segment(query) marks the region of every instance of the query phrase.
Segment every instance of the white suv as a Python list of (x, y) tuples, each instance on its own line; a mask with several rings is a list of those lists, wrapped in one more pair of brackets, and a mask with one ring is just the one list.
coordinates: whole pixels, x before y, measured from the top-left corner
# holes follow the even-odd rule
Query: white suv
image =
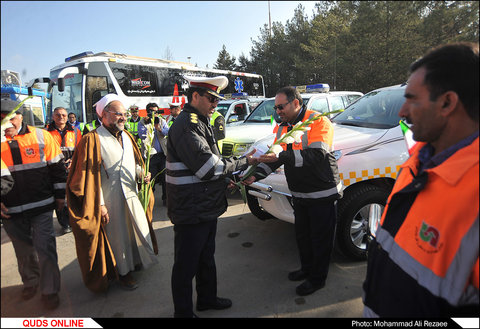
[[(398, 113), (404, 101), (404, 84), (375, 90), (365, 95), (332, 119), (334, 126), (334, 146), (340, 175), (343, 185), (343, 198), (338, 201), (337, 233), (336, 237), (337, 245), (344, 254), (356, 259), (365, 259), (369, 220), (378, 220), (381, 216), (388, 196), (392, 188), (400, 166), (409, 156), (399, 123)], [(291, 202), (291, 194), (287, 185), (282, 167), (263, 180), (253, 184), (248, 189), (247, 198), (249, 207), (252, 213), (261, 219), (275, 217), (288, 222), (295, 222)], [(266, 145), (272, 145), (275, 136), (272, 134), (251, 146), (260, 150), (268, 149)]]
[(247, 116), (251, 113), (256, 106), (266, 98), (251, 98), (240, 98), (223, 100), (218, 103), (216, 110), (225, 118), (225, 122), (228, 128), (231, 125), (237, 124), (243, 122)]
[[(260, 103), (250, 115), (242, 123), (230, 126), (226, 129), (226, 137), (222, 141), (222, 157), (241, 156), (254, 143), (264, 137), (273, 134), (272, 116), (278, 120), (276, 112), (273, 108), (275, 104), (273, 98), (269, 98)], [(310, 109), (323, 113), (343, 109), (348, 105), (363, 95), (361, 92), (341, 91), (334, 91), (330, 92), (315, 93), (311, 92), (301, 94), (304, 104)], [(314, 85), (315, 86), (329, 86), (324, 84)], [(311, 87), (303, 90), (316, 90)]]

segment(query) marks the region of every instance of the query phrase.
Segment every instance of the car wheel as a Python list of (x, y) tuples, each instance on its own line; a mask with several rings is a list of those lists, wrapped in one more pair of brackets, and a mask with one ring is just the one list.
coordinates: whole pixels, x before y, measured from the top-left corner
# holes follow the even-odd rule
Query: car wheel
[(357, 260), (365, 260), (367, 256), (368, 224), (370, 219), (381, 217), (390, 191), (373, 185), (361, 185), (357, 187), (353, 187), (349, 190), (345, 191), (344, 197), (338, 202), (337, 231), (337, 242), (341, 252), (347, 256)]
[(252, 214), (258, 218), (262, 220), (273, 218), (273, 216), (269, 213), (264, 210), (260, 205), (257, 198), (253, 196), (248, 193), (248, 187), (247, 190), (247, 194), (246, 192), (247, 199), (247, 203)]

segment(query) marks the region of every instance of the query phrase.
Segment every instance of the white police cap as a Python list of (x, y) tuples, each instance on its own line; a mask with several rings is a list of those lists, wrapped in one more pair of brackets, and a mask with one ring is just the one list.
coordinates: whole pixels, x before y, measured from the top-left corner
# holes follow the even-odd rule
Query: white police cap
[(220, 96), (219, 92), (223, 89), (227, 87), (228, 83), (227, 77), (223, 76), (218, 76), (209, 78), (207, 77), (185, 76), (183, 77), (189, 82), (189, 86), (191, 87), (203, 89), (207, 91), (210, 94), (221, 99), (225, 99), (224, 97)]

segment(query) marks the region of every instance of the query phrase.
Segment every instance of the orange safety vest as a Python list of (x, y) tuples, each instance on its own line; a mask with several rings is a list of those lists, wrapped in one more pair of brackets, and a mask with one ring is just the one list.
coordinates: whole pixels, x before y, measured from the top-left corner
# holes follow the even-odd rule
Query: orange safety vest
[(2, 197), (2, 201), (9, 210), (9, 214), (25, 212), (40, 212), (53, 209), (55, 204), (55, 198), (64, 198), (66, 177), (65, 170), (62, 159), (63, 155), (58, 144), (54, 140), (52, 136), (44, 130), (30, 126), (24, 124), (19, 134), (13, 137), (7, 137), (6, 141), (1, 143), (1, 158), (10, 171), (15, 183), (11, 191), (6, 195)]
[[(302, 137), (302, 143), (292, 143), (292, 150), (302, 150), (308, 148), (318, 147), (323, 149), (327, 152), (333, 152), (333, 136), (334, 132), (333, 127), (329, 119), (325, 115), (322, 118), (313, 122), (310, 126), (310, 130), (306, 131)], [(276, 126), (274, 129), (274, 134), (276, 134), (275, 143), (284, 134), (288, 131), (288, 124), (282, 124)], [(306, 110), (305, 114), (301, 122), (303, 122), (319, 114), (320, 113), (310, 110)], [(281, 143), (282, 148), (286, 151), (288, 144), (284, 143)]]
[(369, 250), (369, 261), (365, 285), (365, 305), (379, 316), (439, 316), (464, 315), (467, 308), (473, 306), (478, 312), (479, 300), (479, 140), (478, 136), (471, 144), (460, 149), (439, 165), (418, 174), (418, 153), (426, 143), (420, 143), (411, 158), (404, 163), (388, 201), (376, 235), (376, 239)]
[[(293, 196), (297, 198), (308, 199), (337, 199), (341, 197), (342, 184), (339, 177), (337, 163), (333, 153), (333, 126), (327, 117), (323, 117), (313, 122), (310, 126), (310, 130), (304, 132), (300, 143), (295, 142), (291, 144), (281, 143), (283, 150), (289, 152), (281, 152), (279, 155), (279, 161), (271, 164), (262, 163), (257, 166), (257, 173), (259, 177), (267, 175), (284, 163), (285, 174), (288, 186)], [(274, 128), (274, 134), (276, 134), (275, 143), (284, 134), (288, 132), (290, 125), (285, 122)], [(320, 114), (311, 110), (302, 109), (300, 115), (304, 115), (298, 122), (303, 122)]]
[(75, 147), (80, 140), (82, 136), (81, 132), (78, 128), (68, 125), (65, 127), (66, 131), (62, 138), (60, 131), (55, 128), (54, 124), (50, 124), (47, 128), (47, 130), (53, 137), (60, 147), (64, 155), (66, 160), (72, 158)]

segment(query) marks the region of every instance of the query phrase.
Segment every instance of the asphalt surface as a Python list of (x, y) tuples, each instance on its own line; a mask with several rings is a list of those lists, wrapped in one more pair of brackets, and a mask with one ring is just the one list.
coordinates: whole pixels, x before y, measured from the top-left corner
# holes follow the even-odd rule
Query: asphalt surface
[[(362, 316), (361, 286), (365, 277), (366, 263), (352, 261), (335, 252), (332, 258), (328, 279), (325, 287), (311, 295), (302, 297), (296, 295), (295, 287), (302, 282), (292, 282), (287, 279), (288, 272), (299, 268), (298, 253), (295, 241), (293, 225), (279, 220), (260, 221), (252, 215), (237, 193), (229, 198), (229, 210), (219, 219), (216, 243), (216, 258), (219, 296), (230, 298), (234, 305), (229, 309), (218, 311), (211, 310), (195, 313), (202, 318), (357, 318)], [(57, 236), (57, 250), (61, 275), (60, 307), (52, 311), (46, 310), (41, 302), (40, 291), (30, 300), (24, 302), (21, 298), (22, 285), (12, 244), (2, 226), (1, 233), (1, 317), (84, 317), (118, 319), (137, 318), (170, 318), (174, 315), (170, 284), (173, 261), (173, 227), (166, 215), (166, 208), (161, 205), (159, 187), (155, 194), (157, 200), (154, 211), (154, 227), (159, 247), (158, 263), (149, 269), (133, 273), (139, 285), (135, 291), (126, 291), (114, 284), (103, 294), (94, 294), (84, 286), (76, 257), (73, 233)], [(55, 229), (60, 232), (58, 222), (54, 217)]]

